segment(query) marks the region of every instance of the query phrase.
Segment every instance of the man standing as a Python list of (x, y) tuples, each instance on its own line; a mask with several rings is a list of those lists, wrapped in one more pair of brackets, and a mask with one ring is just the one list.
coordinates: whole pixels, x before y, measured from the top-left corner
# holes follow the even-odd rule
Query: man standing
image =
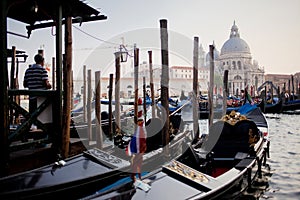
[[(31, 65), (25, 72), (25, 74), (23, 84), (24, 87), (30, 89), (28, 90), (41, 89), (51, 89), (51, 85), (49, 82), (48, 78), (48, 74), (46, 70), (43, 66), (44, 66), (44, 59), (42, 55), (38, 54), (34, 56), (35, 64)], [(32, 113), (36, 110), (37, 106), (37, 97), (35, 96), (30, 96), (29, 99), (29, 112)]]

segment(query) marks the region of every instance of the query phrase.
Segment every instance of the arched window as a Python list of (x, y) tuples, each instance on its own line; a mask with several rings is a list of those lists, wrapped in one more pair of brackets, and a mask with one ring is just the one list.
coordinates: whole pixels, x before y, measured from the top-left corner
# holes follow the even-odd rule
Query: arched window
[(234, 80), (242, 80), (242, 77), (240, 75), (236, 75), (234, 78)]
[(237, 63), (239, 71), (240, 70), (241, 70), (242, 67), (241, 62), (242, 61), (238, 61)]
[(258, 77), (256, 75), (254, 79), (255, 79), (255, 86), (257, 89), (258, 85)]
[(133, 87), (130, 85), (128, 85), (127, 88), (127, 96), (130, 97), (132, 96), (133, 92)]
[(232, 61), (232, 69), (235, 70), (236, 70), (236, 62), (234, 61)]

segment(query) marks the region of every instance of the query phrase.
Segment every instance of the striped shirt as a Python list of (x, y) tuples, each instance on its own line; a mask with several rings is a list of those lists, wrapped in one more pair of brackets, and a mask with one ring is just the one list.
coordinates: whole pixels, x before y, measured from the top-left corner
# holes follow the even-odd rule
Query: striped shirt
[(34, 64), (28, 68), (25, 72), (24, 81), (29, 89), (47, 89), (45, 83), (47, 79), (48, 81), (48, 74), (45, 68), (44, 68), (40, 65), (36, 64)]

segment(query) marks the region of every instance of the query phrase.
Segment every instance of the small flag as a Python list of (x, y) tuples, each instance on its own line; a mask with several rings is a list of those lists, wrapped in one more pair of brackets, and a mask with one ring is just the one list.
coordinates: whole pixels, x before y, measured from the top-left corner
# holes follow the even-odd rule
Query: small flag
[(147, 147), (146, 142), (146, 138), (147, 134), (146, 131), (145, 126), (143, 126), (144, 121), (139, 121), (138, 124), (137, 128), (127, 147), (126, 148), (126, 153), (129, 157), (130, 156), (134, 154), (141, 153), (145, 153)]

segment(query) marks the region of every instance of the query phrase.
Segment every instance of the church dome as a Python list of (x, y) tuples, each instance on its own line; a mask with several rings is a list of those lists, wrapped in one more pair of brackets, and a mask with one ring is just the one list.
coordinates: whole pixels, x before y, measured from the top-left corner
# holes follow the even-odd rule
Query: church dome
[(239, 33), (238, 28), (235, 24), (235, 21), (231, 29), (230, 37), (223, 45), (221, 49), (221, 55), (229, 54), (234, 53), (242, 53), (251, 54), (250, 51), (250, 49), (248, 45), (244, 40), (240, 38), (240, 34)]

